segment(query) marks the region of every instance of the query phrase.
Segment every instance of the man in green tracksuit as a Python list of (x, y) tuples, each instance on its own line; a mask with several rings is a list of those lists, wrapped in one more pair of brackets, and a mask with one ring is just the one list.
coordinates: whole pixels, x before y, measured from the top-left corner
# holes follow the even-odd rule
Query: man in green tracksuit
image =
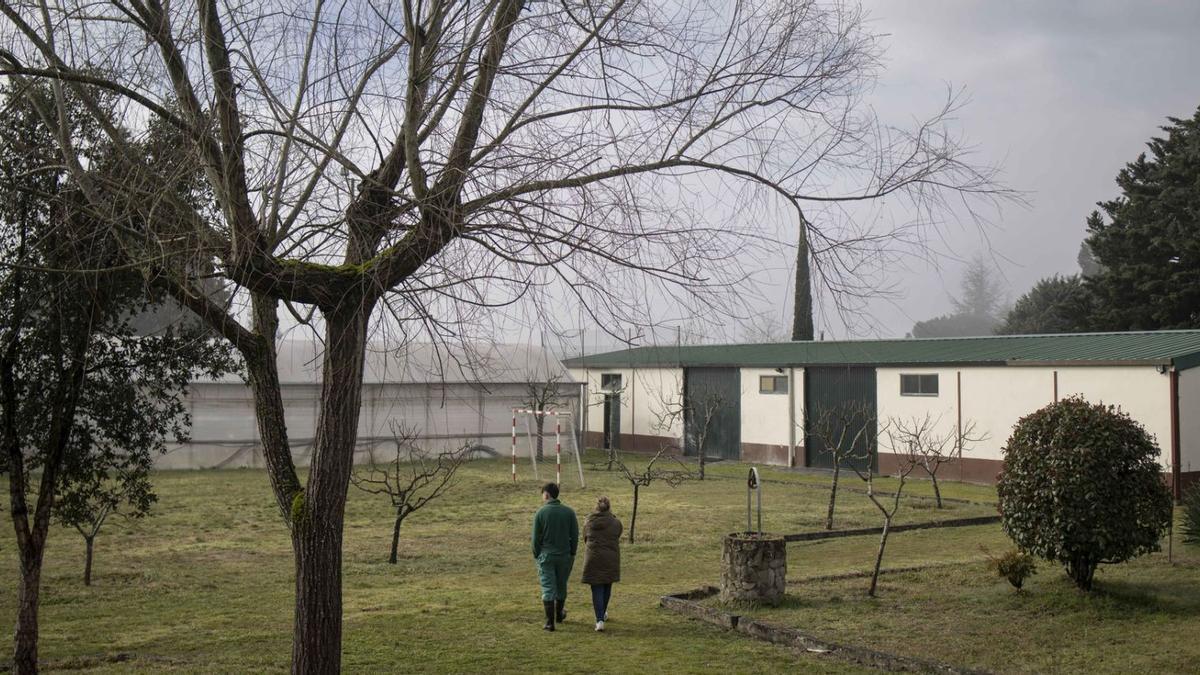
[(575, 512), (558, 500), (559, 486), (551, 482), (544, 485), (542, 491), (543, 506), (538, 510), (533, 521), (532, 538), (532, 551), (538, 566), (545, 620), (544, 630), (555, 631), (554, 623), (566, 620), (565, 603), (567, 586), (578, 544), (578, 523)]

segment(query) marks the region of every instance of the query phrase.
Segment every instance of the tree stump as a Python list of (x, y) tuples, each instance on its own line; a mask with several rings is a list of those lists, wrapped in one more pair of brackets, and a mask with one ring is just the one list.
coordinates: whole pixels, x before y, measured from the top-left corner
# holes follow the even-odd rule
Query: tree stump
[(736, 602), (756, 604), (777, 605), (783, 600), (786, 588), (786, 543), (783, 536), (767, 534), (737, 532), (727, 535), (723, 541), (720, 594), (721, 602)]

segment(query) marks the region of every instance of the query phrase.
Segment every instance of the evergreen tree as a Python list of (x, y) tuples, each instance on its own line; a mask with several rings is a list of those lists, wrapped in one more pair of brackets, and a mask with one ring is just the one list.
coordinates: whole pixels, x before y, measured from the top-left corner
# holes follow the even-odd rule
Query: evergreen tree
[(1091, 318), (1095, 310), (1095, 303), (1080, 275), (1059, 276), (1055, 275), (1038, 281), (1031, 290), (1019, 298), (1003, 322), (996, 330), (996, 334), (1036, 334), (1082, 332), (1089, 330)]
[(961, 295), (950, 298), (955, 311), (951, 314), (917, 322), (910, 335), (917, 338), (958, 337), (992, 335), (999, 321), (1004, 301), (1004, 289), (994, 270), (981, 255), (975, 255), (969, 260), (961, 282)]
[(911, 333), (911, 337), (918, 338), (962, 337), (991, 335), (996, 328), (996, 319), (992, 317), (969, 314), (951, 314), (917, 322), (914, 326)]
[[(94, 539), (107, 515), (117, 509), (130, 517), (144, 514), (154, 499), (146, 476), (155, 456), (173, 439), (184, 439), (190, 422), (184, 397), (192, 375), (218, 376), (236, 367), (228, 345), (173, 328), (153, 337), (136, 337), (130, 319), (153, 303), (144, 278), (126, 266), (115, 243), (82, 198), (53, 145), (58, 120), (38, 113), (52, 107), (49, 87), (13, 84), (0, 89), (6, 115), (0, 118), (0, 476), (6, 480), (19, 569), (13, 659), (15, 672), (36, 672), (41, 574), (52, 517), (81, 529), (90, 558)], [(112, 149), (76, 99), (65, 98), (63, 118), (70, 127), (64, 130), (89, 161), (89, 170), (106, 182), (117, 183), (124, 177), (113, 168)], [(166, 181), (155, 186), (162, 191), (186, 191), (185, 185)], [(196, 166), (177, 159), (180, 173), (195, 172)], [(125, 231), (134, 233), (143, 223), (128, 218)]]
[(807, 233), (803, 222), (799, 229), (799, 236), (795, 269), (795, 279), (792, 334), (790, 338), (794, 341), (810, 341), (814, 339), (814, 323), (812, 293), (812, 282)]
[(1087, 276), (1086, 285), (1096, 298), (1096, 327), (1105, 330), (1140, 330), (1200, 328), (1200, 109), (1189, 119), (1169, 118), (1170, 124), (1162, 128), (1166, 136), (1153, 138), (1148, 144), (1149, 154), (1143, 153), (1119, 172), (1116, 181), (1121, 193), (1116, 199), (1099, 203), (1100, 210), (1092, 213), (1087, 222), (1089, 234), (1086, 241), (1100, 267), (1096, 274)]
[(1080, 268), (1082, 277), (1089, 277), (1098, 274), (1102, 268), (1097, 262), (1091, 249), (1086, 241), (1081, 241), (1077, 256), (1077, 262)]
[(1004, 289), (994, 270), (981, 255), (976, 254), (969, 262), (961, 283), (962, 295), (951, 298), (956, 314), (961, 315), (995, 319), (1004, 301)]

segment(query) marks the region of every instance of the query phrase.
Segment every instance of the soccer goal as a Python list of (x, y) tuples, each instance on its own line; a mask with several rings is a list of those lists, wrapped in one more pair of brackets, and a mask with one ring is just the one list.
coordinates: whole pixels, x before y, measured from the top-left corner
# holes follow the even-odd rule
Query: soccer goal
[(567, 411), (522, 409), (514, 408), (512, 420), (511, 452), (512, 462), (512, 480), (517, 481), (518, 447), (518, 434), (519, 422), (524, 422), (519, 426), (523, 428), (532, 469), (535, 480), (539, 479), (539, 470), (537, 458), (536, 443), (537, 430), (534, 421), (540, 415), (545, 421), (543, 427), (543, 448), (550, 431), (550, 424), (553, 423), (556, 478), (555, 482), (561, 485), (562, 479), (562, 455), (565, 442), (568, 455), (573, 454), (575, 458), (581, 487), (586, 487), (575, 427), (572, 413)]

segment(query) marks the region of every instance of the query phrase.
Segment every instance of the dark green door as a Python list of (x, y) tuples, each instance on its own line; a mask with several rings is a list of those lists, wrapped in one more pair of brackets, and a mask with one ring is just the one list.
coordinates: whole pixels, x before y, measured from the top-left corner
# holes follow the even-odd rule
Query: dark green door
[(684, 402), (685, 408), (685, 455), (696, 456), (702, 449), (706, 457), (736, 460), (740, 459), (740, 395), (741, 391), (740, 374), (738, 368), (688, 368), (685, 372)]
[[(876, 376), (874, 368), (864, 367), (811, 367), (805, 369), (804, 387), (806, 437), (805, 442), (806, 466), (818, 468), (833, 468), (834, 454), (827, 445), (828, 438), (841, 438), (849, 442), (855, 437), (858, 427), (865, 426), (864, 432), (854, 445), (855, 460), (842, 462), (843, 468), (855, 467), (861, 470), (877, 469), (877, 457), (875, 453), (877, 429)], [(824, 426), (818, 434), (817, 424)]]

